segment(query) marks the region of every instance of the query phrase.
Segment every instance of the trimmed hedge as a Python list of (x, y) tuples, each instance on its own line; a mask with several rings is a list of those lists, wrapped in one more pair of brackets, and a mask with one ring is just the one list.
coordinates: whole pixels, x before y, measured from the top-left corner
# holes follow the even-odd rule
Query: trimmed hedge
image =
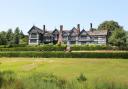
[(0, 57), (33, 57), (48, 58), (128, 58), (128, 52), (124, 51), (126, 52), (0, 52)]
[(107, 50), (112, 49), (112, 47), (104, 45), (81, 45), (79, 46), (75, 45), (70, 48), (73, 50), (78, 51), (82, 50), (80, 51), (85, 50)]
[(66, 46), (62, 46), (50, 45), (47, 45), (43, 46), (31, 46), (23, 47), (19, 47), (5, 48), (0, 48), (0, 51), (64, 51), (64, 50)]
[[(65, 46), (63, 45), (64, 46), (50, 45), (44, 45), (42, 46), (32, 46), (18, 47), (4, 48), (0, 48), (0, 51), (64, 51), (66, 47), (66, 44)], [(71, 46), (71, 50), (75, 51), (90, 50), (107, 50), (111, 49), (112, 51), (112, 47), (111, 47), (104, 45), (83, 45), (79, 46), (73, 45), (75, 46)]]

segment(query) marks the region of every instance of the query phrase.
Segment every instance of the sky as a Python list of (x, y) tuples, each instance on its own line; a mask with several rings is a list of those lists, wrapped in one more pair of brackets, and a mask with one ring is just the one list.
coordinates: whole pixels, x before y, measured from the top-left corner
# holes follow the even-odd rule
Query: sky
[(104, 21), (109, 20), (114, 20), (118, 22), (119, 22), (120, 25), (124, 27), (125, 30), (128, 30), (128, 0), (0, 0), (0, 31), (6, 31), (10, 28), (14, 29), (17, 27), (18, 27), (26, 34), (33, 25), (38, 26), (36, 27), (43, 28), (44, 23), (46, 26), (47, 30), (52, 30), (56, 28), (59, 28), (60, 25), (63, 25), (65, 30), (71, 29), (78, 24), (81, 24), (81, 29), (85, 28), (86, 30), (89, 29), (90, 22), (91, 23), (93, 23), (93, 27), (96, 28), (97, 28), (99, 24), (100, 24)]

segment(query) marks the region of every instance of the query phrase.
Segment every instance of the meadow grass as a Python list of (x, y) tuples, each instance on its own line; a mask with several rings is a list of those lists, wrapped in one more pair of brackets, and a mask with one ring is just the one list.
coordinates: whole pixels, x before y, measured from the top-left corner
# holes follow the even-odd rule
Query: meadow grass
[[(24, 80), (24, 85), (26, 86), (29, 87), (24, 89), (34, 89), (34, 88), (39, 89), (85, 89), (85, 86), (83, 85), (87, 85), (85, 83), (80, 83), (76, 81), (80, 74), (83, 74), (87, 79), (87, 84), (89, 86), (86, 86), (87, 89), (128, 89), (126, 88), (128, 85), (128, 60), (126, 59), (95, 59), (77, 58), (34, 58), (0, 58), (0, 71), (2, 72), (7, 71), (11, 71), (15, 73), (16, 75), (15, 77), (21, 80)], [(42, 73), (51, 74), (56, 76), (60, 79), (56, 81), (64, 80), (69, 82), (65, 87), (57, 88), (56, 84), (47, 82), (41, 81), (39, 75)], [(38, 86), (43, 83), (45, 84), (44, 88), (42, 88), (40, 85), (40, 88), (36, 88)], [(49, 77), (46, 79), (55, 79), (50, 77)], [(28, 83), (30, 83), (30, 86), (26, 85)], [(38, 77), (37, 77), (34, 75), (38, 75)], [(39, 81), (35, 83), (34, 81), (35, 81)], [(61, 81), (62, 83), (62, 85), (64, 81)], [(49, 88), (47, 88), (45, 87), (49, 86)], [(126, 86), (125, 88), (121, 86)], [(33, 82), (32, 80), (33, 78), (34, 80)], [(33, 85), (33, 88), (32, 87), (31, 85)], [(57, 84), (59, 83), (57, 82), (56, 82)], [(5, 88), (0, 88), (3, 89)]]

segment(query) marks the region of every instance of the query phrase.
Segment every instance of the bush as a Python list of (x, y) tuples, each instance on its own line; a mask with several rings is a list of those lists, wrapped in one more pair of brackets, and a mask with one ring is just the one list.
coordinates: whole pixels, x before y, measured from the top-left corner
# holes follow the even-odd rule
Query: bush
[(88, 79), (82, 74), (81, 73), (77, 79), (77, 80), (81, 82), (84, 82)]

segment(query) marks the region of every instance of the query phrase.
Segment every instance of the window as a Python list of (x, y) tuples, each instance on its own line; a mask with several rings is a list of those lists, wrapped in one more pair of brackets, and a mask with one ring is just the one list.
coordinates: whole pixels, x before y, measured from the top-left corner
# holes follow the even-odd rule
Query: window
[(30, 43), (37, 43), (37, 40), (36, 39), (32, 39), (31, 38)]
[(32, 33), (31, 36), (31, 38), (37, 38), (37, 34), (36, 33)]

